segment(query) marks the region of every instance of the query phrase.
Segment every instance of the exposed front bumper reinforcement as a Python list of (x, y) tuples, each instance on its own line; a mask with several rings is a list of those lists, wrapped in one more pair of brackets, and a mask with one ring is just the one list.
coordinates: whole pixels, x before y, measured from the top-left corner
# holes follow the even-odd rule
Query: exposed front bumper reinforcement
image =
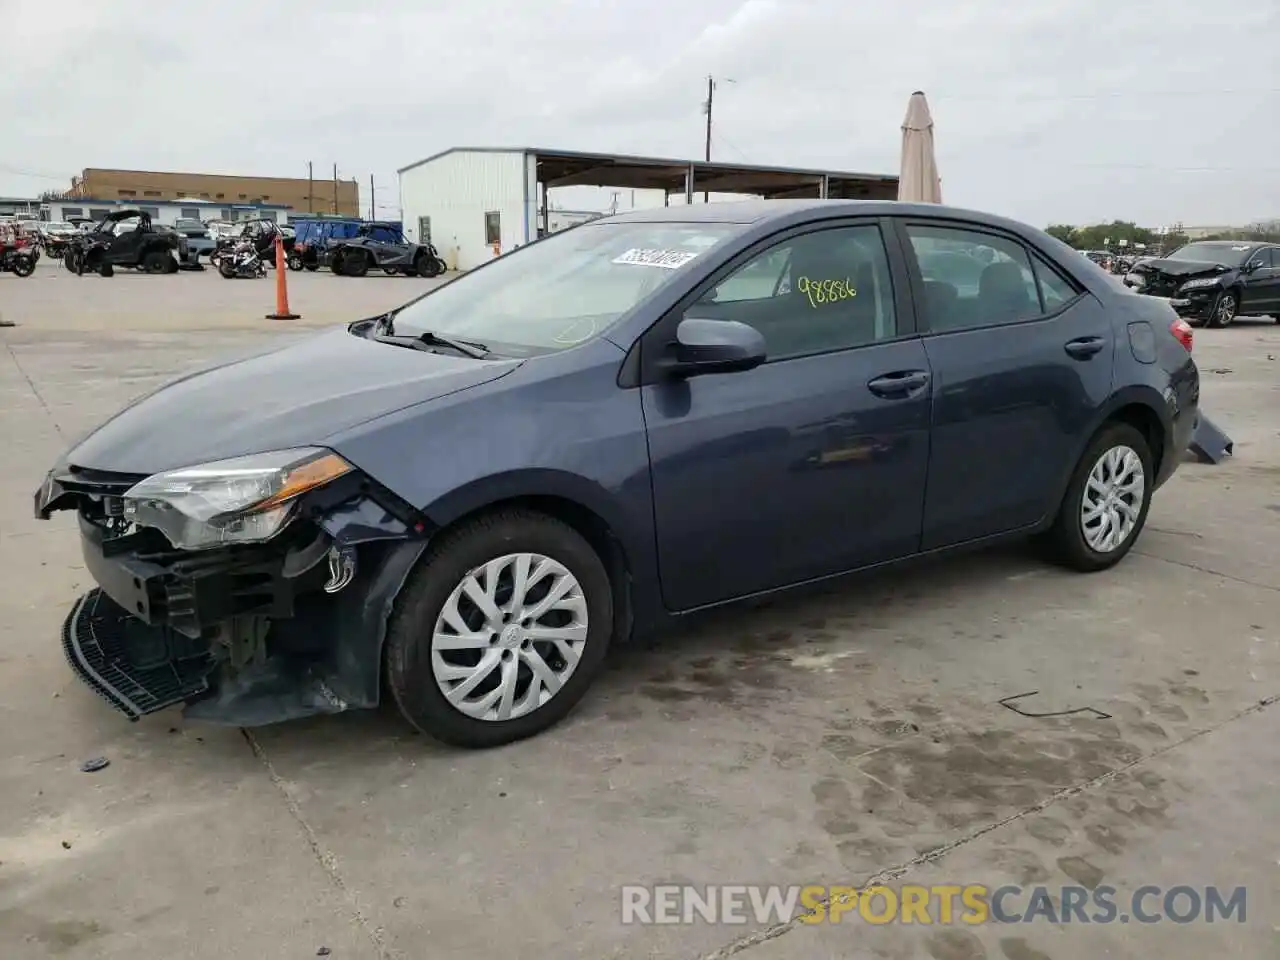
[(207, 693), (216, 663), (207, 640), (193, 639), (165, 627), (149, 626), (131, 615), (98, 588), (84, 595), (73, 607), (63, 623), (62, 648), (73, 671), (101, 697), (132, 720)]

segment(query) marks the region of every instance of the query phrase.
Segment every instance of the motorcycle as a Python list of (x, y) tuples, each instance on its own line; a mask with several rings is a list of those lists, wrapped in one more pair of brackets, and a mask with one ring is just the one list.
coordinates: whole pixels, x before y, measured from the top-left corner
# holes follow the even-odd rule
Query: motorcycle
[(226, 279), (266, 277), (267, 267), (258, 252), (254, 243), (250, 240), (240, 240), (228, 251), (224, 251), (218, 258), (217, 267), (220, 275)]
[(11, 272), (20, 277), (30, 276), (34, 271), (40, 256), (39, 247), (27, 237), (20, 234), (17, 230), (0, 224), (0, 272)]

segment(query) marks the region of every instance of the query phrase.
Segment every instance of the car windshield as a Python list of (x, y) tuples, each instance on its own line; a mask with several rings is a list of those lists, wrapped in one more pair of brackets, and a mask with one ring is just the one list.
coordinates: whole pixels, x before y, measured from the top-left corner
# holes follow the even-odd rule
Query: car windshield
[(197, 219), (177, 219), (174, 225), (180, 229), (197, 229), (201, 230), (205, 229), (204, 224)]
[(68, 231), (76, 229), (74, 225), (68, 222), (60, 221), (54, 221), (47, 224), (46, 229), (51, 230)]
[(1220, 264), (1228, 266), (1240, 266), (1253, 249), (1252, 245), (1226, 242), (1199, 242), (1185, 245), (1169, 255), (1168, 259)]
[(603, 333), (622, 316), (669, 282), (678, 269), (742, 229), (742, 225), (722, 223), (625, 222), (586, 224), (553, 234), (438, 288), (394, 313), (394, 331), (398, 336), (430, 332), (483, 344), (495, 354), (520, 357), (555, 352), (581, 344)]

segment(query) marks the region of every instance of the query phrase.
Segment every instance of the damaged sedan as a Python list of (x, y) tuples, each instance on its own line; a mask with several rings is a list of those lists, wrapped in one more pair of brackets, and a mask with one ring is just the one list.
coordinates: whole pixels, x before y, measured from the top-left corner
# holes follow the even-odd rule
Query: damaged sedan
[[(1131, 297), (1064, 245), (1034, 229), (995, 217), (929, 205), (844, 201), (756, 201), (629, 212), (531, 242), (391, 312), (186, 376), (133, 402), (62, 455), (35, 493), (35, 514), (74, 513), (86, 567), (97, 584), (66, 615), (61, 641), (72, 670), (131, 720), (181, 703), (188, 718), (246, 727), (373, 706), (388, 695), (417, 729), (463, 747), (493, 746), (535, 734), (566, 716), (598, 675), (610, 643), (667, 627), (688, 613), (898, 562), (1035, 534), (1067, 566), (1092, 572), (1116, 565), (1139, 537), (1153, 493), (1175, 470), (1195, 429), (1199, 387), (1189, 328), (1160, 300)], [(957, 286), (936, 269), (943, 253), (973, 260), (975, 281)], [(980, 464), (1018, 462), (997, 484)]]
[(1167, 298), (1177, 313), (1193, 325), (1220, 328), (1228, 326), (1238, 316), (1272, 316), (1280, 321), (1280, 245), (1245, 241), (1198, 241), (1183, 246), (1165, 258), (1144, 260), (1133, 265), (1123, 282), (1137, 293)]

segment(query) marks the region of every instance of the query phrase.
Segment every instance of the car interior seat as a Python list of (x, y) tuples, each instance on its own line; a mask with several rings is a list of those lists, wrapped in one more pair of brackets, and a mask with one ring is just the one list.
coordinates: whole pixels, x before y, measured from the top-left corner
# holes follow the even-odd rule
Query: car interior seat
[(1003, 261), (991, 264), (984, 269), (980, 277), (978, 300), (983, 322), (993, 323), (1010, 322), (1033, 316), (1039, 311), (1038, 304), (1033, 303), (1022, 269), (1013, 261)]

